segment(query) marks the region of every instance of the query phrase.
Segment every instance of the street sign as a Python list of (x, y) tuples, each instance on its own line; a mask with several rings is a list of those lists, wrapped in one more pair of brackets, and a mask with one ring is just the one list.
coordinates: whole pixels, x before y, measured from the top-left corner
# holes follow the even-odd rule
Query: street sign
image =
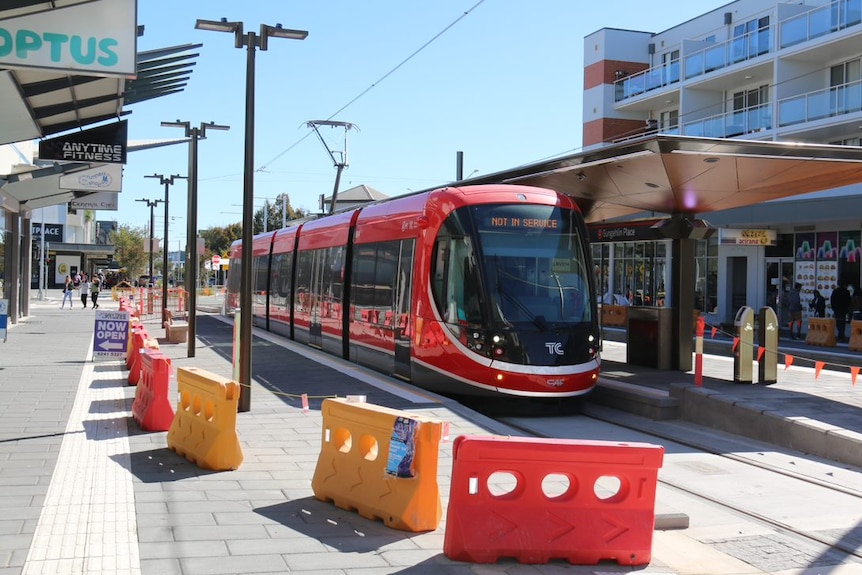
[(221, 256), (217, 254), (212, 256), (212, 262), (213, 266), (219, 266), (221, 262)]
[(7, 333), (8, 311), (8, 300), (4, 299), (0, 299), (0, 339), (4, 342), (6, 341)]
[(129, 311), (106, 311), (96, 310), (95, 314), (93, 358), (100, 357), (125, 357), (128, 343), (129, 327)]

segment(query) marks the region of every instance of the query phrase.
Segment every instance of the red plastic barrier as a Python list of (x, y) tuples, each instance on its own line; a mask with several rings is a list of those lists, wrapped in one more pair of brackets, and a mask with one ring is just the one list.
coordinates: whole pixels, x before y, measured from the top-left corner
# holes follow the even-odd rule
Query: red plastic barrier
[[(505, 556), (527, 564), (543, 564), (553, 559), (562, 559), (574, 564), (595, 564), (603, 560), (613, 560), (622, 565), (644, 565), (650, 563), (655, 514), (654, 510), (657, 475), (663, 459), (664, 447), (643, 443), (627, 443), (554, 439), (459, 436), (453, 444), (453, 466), (443, 551), (449, 559), (479, 563), (492, 563)], [(496, 496), (492, 491), (500, 486), (511, 489)]]
[(141, 369), (141, 380), (138, 384), (132, 409), (133, 418), (144, 431), (169, 431), (175, 414), (169, 396), (169, 384), (172, 372), (171, 359), (156, 350), (145, 349), (140, 353)]
[(158, 344), (157, 340), (150, 338), (146, 328), (134, 332), (132, 338), (130, 371), (127, 379), (129, 385), (137, 385), (140, 381), (142, 368), (140, 356), (143, 349), (158, 349)]

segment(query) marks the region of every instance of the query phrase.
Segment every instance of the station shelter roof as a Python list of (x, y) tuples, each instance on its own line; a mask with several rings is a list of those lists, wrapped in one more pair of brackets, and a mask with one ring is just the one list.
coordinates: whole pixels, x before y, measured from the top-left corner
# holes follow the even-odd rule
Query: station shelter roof
[(570, 196), (577, 202), (588, 222), (599, 222), (649, 212), (660, 214), (700, 214), (758, 204), (768, 201), (862, 182), (862, 147), (729, 139), (698, 138), (658, 134), (598, 149), (522, 166), (462, 181), (458, 184), (513, 183), (550, 188)]

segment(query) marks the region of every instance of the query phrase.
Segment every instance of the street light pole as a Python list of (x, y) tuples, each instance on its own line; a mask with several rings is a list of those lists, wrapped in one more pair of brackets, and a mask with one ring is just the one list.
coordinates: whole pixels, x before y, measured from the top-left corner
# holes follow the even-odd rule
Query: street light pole
[(169, 245), (168, 241), (169, 231), (169, 186), (173, 185), (175, 179), (181, 179), (186, 177), (178, 175), (172, 175), (168, 177), (162, 174), (144, 175), (145, 178), (159, 178), (160, 184), (164, 185), (165, 198), (164, 199), (164, 247), (163, 264), (162, 295), (162, 322), (166, 321), (166, 315), (168, 296), (168, 276), (169, 272), (168, 267), (169, 263), (168, 261)]
[(149, 277), (148, 284), (153, 282), (153, 274), (154, 268), (153, 264), (154, 260), (153, 242), (154, 238), (154, 208), (160, 203), (164, 203), (164, 200), (137, 199), (136, 202), (145, 202), (150, 209), (149, 249)]
[(230, 130), (228, 125), (218, 125), (213, 122), (201, 123), (199, 128), (192, 127), (190, 122), (177, 120), (176, 122), (161, 122), (162, 127), (177, 127), (185, 129), (185, 137), (189, 139), (188, 201), (188, 218), (186, 252), (185, 287), (189, 294), (188, 303), (188, 345), (187, 358), (195, 357), (196, 326), (197, 266), (197, 192), (198, 174), (197, 169), (198, 139), (205, 139), (207, 129), (214, 130)]
[(253, 268), (252, 255), (253, 233), (253, 209), (254, 193), (253, 189), (254, 161), (255, 52), (257, 48), (265, 52), (268, 47), (268, 39), (272, 37), (302, 40), (308, 36), (308, 31), (284, 29), (279, 23), (276, 27), (260, 24), (260, 38), (253, 32), (243, 33), (244, 26), (243, 22), (229, 22), (224, 18), (220, 21), (196, 20), (196, 29), (234, 33), (235, 37), (235, 48), (247, 47), (245, 122), (245, 139), (243, 205), (243, 230), (241, 243), (240, 322), (239, 376), (240, 392), (237, 411), (244, 412), (250, 411), (250, 393), (252, 377), (252, 310)]

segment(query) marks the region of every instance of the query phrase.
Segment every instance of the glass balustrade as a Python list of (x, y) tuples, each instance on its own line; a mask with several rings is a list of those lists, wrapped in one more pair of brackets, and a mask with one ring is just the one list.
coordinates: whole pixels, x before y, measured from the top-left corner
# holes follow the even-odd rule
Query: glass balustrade
[(849, 83), (780, 100), (778, 105), (779, 123), (781, 127), (813, 121), (862, 111), (862, 80)]

